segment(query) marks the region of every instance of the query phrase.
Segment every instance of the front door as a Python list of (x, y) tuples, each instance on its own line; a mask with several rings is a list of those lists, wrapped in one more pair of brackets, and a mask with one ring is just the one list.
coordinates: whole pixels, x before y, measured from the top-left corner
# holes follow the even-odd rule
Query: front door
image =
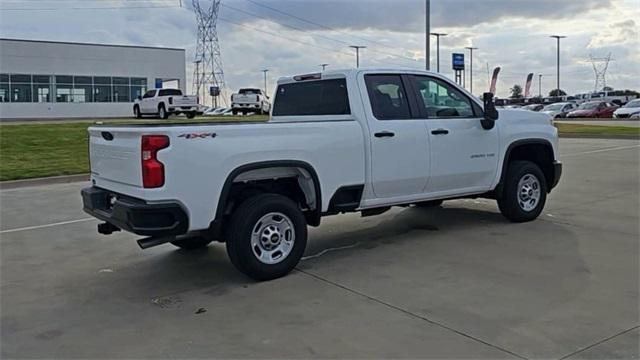
[(378, 198), (390, 198), (420, 194), (424, 191), (429, 176), (429, 148), (425, 120), (415, 118), (411, 112), (406, 88), (401, 75), (372, 74), (365, 76), (364, 80), (367, 90), (370, 106), (366, 111), (370, 119), (369, 123), (371, 156), (371, 175), (374, 195)]
[(498, 132), (497, 126), (490, 130), (483, 129), (480, 121), (483, 115), (481, 108), (455, 85), (442, 79), (428, 76), (414, 75), (412, 78), (419, 105), (427, 119), (427, 124), (430, 147), (431, 173), (427, 190), (429, 194), (445, 195), (451, 193), (462, 194), (467, 192), (489, 191), (496, 175), (499, 155)]

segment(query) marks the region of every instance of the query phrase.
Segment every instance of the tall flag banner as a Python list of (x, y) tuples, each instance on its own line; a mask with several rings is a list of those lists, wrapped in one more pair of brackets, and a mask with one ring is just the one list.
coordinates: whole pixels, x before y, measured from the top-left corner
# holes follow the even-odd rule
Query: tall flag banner
[(531, 73), (529, 74), (528, 74), (525, 87), (525, 91), (524, 96), (525, 98), (529, 98), (530, 94), (530, 90), (532, 83), (533, 75), (535, 74)]
[(496, 93), (496, 87), (498, 75), (501, 69), (500, 67), (496, 67), (493, 72), (493, 74), (490, 87), (490, 92), (495, 95)]

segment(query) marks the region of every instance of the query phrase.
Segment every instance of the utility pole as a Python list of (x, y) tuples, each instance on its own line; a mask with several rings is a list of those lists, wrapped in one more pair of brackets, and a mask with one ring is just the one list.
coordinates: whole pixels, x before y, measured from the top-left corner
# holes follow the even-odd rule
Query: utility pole
[(269, 69), (264, 69), (260, 71), (262, 71), (264, 75), (264, 89), (265, 97), (268, 97), (267, 86), (267, 71), (268, 73)]
[(539, 97), (542, 97), (541, 86), (542, 74), (539, 74)]
[(437, 71), (439, 74), (440, 70), (440, 39), (441, 35), (443, 37), (449, 35), (445, 33), (437, 33), (433, 32), (435, 33), (430, 33), (430, 35), (435, 36), (437, 41), (437, 53), (436, 51), (437, 59)]
[(476, 47), (466, 47), (466, 49), (470, 50), (470, 92), (473, 93), (473, 51), (479, 49)]
[(425, 67), (428, 72), (430, 69), (430, 0), (425, 0)]
[(557, 40), (557, 92), (556, 96), (560, 96), (560, 39), (565, 38), (566, 38), (566, 36), (556, 35), (552, 35), (549, 37), (558, 39)]
[(365, 46), (361, 46), (351, 45), (350, 48), (354, 48), (356, 51), (356, 68), (359, 68), (359, 51), (360, 49), (364, 49), (367, 47)]
[(325, 71), (325, 68), (331, 64), (324, 63), (322, 64), (317, 65), (322, 67), (322, 71)]

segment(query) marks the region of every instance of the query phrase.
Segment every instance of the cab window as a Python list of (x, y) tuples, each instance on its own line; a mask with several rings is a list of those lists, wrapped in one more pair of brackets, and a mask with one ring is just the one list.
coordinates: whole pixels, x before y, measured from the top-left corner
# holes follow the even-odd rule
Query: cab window
[(411, 114), (406, 91), (400, 75), (366, 75), (365, 80), (373, 114), (377, 120), (406, 119), (411, 119)]
[(451, 85), (439, 79), (425, 76), (412, 76), (415, 90), (418, 96), (418, 106), (423, 106), (428, 118), (469, 118), (474, 117), (478, 109), (474, 109), (471, 101), (468, 97)]
[(156, 90), (150, 90), (148, 91), (144, 94), (143, 98), (150, 98), (154, 97)]

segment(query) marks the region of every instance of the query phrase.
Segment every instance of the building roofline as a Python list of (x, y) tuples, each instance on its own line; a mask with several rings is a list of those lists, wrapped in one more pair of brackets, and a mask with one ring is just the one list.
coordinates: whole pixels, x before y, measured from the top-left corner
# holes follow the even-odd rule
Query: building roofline
[(185, 52), (185, 49), (175, 48), (162, 47), (142, 46), (129, 45), (109, 44), (92, 43), (76, 42), (51, 41), (45, 40), (17, 39), (5, 38), (0, 38), (0, 41), (14, 41), (19, 42), (42, 43), (60, 44), (69, 45), (77, 45), (94, 46), (113, 47), (130, 48), (143, 49), (166, 50), (181, 51)]

